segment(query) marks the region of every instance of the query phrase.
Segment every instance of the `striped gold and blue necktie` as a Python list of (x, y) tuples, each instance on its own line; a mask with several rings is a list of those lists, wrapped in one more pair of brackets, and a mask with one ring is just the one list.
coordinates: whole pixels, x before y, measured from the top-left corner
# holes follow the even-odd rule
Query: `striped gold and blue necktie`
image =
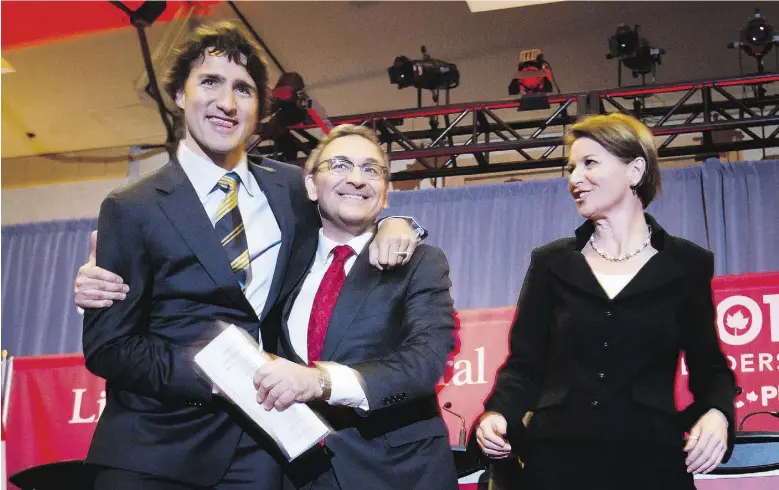
[(227, 193), (217, 209), (215, 229), (227, 254), (232, 270), (235, 274), (242, 290), (245, 286), (250, 262), (249, 258), (248, 247), (244, 225), (238, 206), (238, 186), (241, 178), (234, 172), (229, 172), (220, 179), (217, 185)]

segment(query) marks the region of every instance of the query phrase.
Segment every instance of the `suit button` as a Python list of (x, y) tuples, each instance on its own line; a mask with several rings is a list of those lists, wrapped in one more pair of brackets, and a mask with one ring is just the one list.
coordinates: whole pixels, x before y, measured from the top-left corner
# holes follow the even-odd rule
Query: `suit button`
[(590, 402), (592, 407), (597, 407), (599, 403), (598, 400), (594, 400)]
[(603, 379), (605, 378), (605, 373), (603, 372), (599, 372), (597, 376), (598, 376), (598, 378), (602, 380)]
[(607, 310), (606, 312), (606, 316), (609, 317), (611, 317), (613, 314), (611, 310)]
[(609, 343), (606, 341), (604, 341), (603, 344), (603, 348), (605, 349), (609, 347)]

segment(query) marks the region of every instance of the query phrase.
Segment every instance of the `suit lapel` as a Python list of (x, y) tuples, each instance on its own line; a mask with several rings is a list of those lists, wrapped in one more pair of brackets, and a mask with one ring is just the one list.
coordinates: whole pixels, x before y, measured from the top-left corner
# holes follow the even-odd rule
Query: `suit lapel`
[[(305, 280), (305, 275), (295, 286), (293, 290), (288, 296), (284, 304), (282, 315), (282, 339), (284, 350), (288, 355), (288, 359), (300, 364), (304, 364), (302, 359), (292, 346), (288, 321), (291, 310), (301, 290)], [(310, 270), (311, 264), (309, 264), (308, 270)]]
[(271, 285), (261, 318), (264, 318), (277, 299), (284, 279), (284, 273), (287, 267), (295, 234), (295, 218), (292, 210), (289, 189), (278, 177), (273, 167), (259, 165), (249, 162), (249, 168), (267, 199), (281, 232), (281, 243)]
[(655, 288), (666, 287), (671, 283), (684, 275), (686, 267), (685, 263), (676, 255), (678, 239), (668, 234), (651, 215), (645, 213), (646, 223), (652, 227), (651, 245), (659, 252), (649, 260), (636, 275), (615, 298), (623, 299)]
[(330, 360), (346, 334), (349, 330), (355, 317), (362, 307), (364, 302), (380, 281), (382, 277), (382, 272), (370, 265), (369, 258), (368, 246), (367, 243), (361, 254), (357, 257), (356, 262), (347, 276), (336, 303), (328, 328), (321, 357), (324, 362)]
[(562, 258), (552, 263), (550, 267), (551, 271), (559, 278), (567, 284), (571, 286), (587, 293), (601, 298), (608, 299), (605, 293), (592, 272), (584, 257), (579, 251), (571, 250), (565, 254)]
[(163, 192), (158, 203), (165, 215), (215, 283), (232, 299), (243, 306), (251, 307), (242, 292), (235, 276), (230, 267), (226, 253), (215, 233), (214, 229), (196, 192), (177, 160), (173, 158), (167, 165), (164, 177), (156, 187)]
[(666, 287), (671, 283), (684, 275), (684, 266), (675, 256), (672, 249), (661, 250), (654, 256), (640, 269), (636, 275), (618, 294), (614, 299), (623, 299), (656, 288)]

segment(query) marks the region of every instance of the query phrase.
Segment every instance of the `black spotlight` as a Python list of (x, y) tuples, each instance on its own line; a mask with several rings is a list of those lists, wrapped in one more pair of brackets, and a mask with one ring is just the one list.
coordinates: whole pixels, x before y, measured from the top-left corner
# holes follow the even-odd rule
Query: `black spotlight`
[(448, 91), (459, 86), (460, 75), (456, 65), (445, 61), (431, 58), (425, 46), (421, 46), (421, 51), (423, 56), (422, 60), (412, 60), (405, 56), (396, 57), (392, 66), (387, 69), (389, 75), (390, 83), (395, 84), (400, 89), (412, 86), (419, 90), (429, 90), (434, 92), (434, 99), (437, 103), (437, 91), (442, 90)]
[(665, 50), (653, 47), (645, 38), (641, 38), (639, 34), (639, 24), (632, 29), (624, 23), (620, 23), (617, 27), (615, 34), (609, 38), (609, 53), (606, 57), (610, 59), (616, 58), (618, 62), (618, 85), (621, 86), (621, 68), (623, 64), (631, 70), (633, 78), (642, 77), (642, 84), (645, 84), (645, 76), (650, 73), (655, 77), (656, 66), (662, 64), (661, 55), (665, 54)]
[(764, 72), (762, 59), (773, 47), (779, 40), (779, 36), (775, 35), (773, 28), (762, 16), (759, 9), (755, 9), (754, 15), (740, 31), (740, 40), (728, 45), (729, 48), (739, 48), (758, 61), (758, 70), (760, 73)]
[(623, 23), (620, 23), (617, 28), (614, 36), (609, 38), (609, 49), (611, 58), (627, 57), (634, 54), (639, 45), (638, 24), (634, 31), (628, 26)]

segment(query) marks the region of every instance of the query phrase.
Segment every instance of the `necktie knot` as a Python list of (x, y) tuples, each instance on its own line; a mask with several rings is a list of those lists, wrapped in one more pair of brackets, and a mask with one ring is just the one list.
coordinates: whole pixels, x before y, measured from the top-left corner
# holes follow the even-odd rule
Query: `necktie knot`
[(234, 172), (229, 172), (220, 178), (217, 184), (220, 188), (227, 192), (236, 190), (240, 181), (240, 177)]
[(334, 248), (332, 252), (333, 254), (333, 263), (339, 262), (343, 263), (350, 257), (355, 253), (353, 249), (347, 245), (339, 245)]

